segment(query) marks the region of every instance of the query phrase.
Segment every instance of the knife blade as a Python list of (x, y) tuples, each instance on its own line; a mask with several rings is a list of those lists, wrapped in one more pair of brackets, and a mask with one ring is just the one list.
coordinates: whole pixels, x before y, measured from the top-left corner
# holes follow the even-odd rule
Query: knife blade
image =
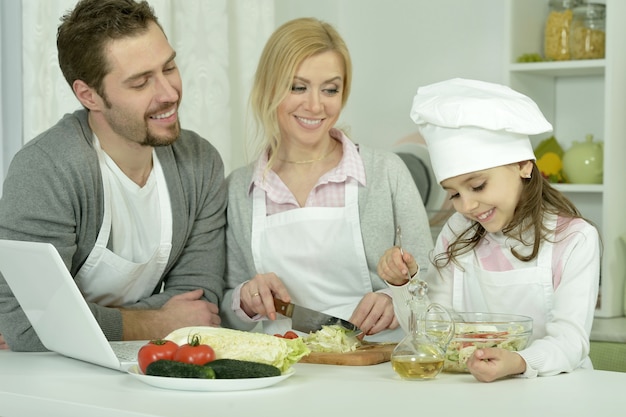
[(307, 333), (315, 332), (319, 330), (324, 326), (338, 325), (346, 329), (349, 335), (354, 336), (361, 334), (362, 332), (358, 327), (346, 320), (290, 303), (287, 303), (274, 297), (274, 304), (277, 312), (292, 319), (292, 327), (296, 330)]

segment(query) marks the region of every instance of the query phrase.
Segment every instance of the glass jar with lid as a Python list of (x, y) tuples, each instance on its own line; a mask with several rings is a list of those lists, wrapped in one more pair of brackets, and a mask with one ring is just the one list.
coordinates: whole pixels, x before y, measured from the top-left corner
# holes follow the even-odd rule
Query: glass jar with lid
[(574, 8), (570, 32), (570, 53), (571, 59), (601, 59), (605, 57), (605, 5), (598, 3), (589, 3)]
[(573, 9), (581, 4), (583, 0), (549, 0), (549, 13), (546, 22), (544, 32), (544, 58), (547, 60), (570, 60), (570, 44), (569, 40), (570, 32), (570, 27), (573, 17)]

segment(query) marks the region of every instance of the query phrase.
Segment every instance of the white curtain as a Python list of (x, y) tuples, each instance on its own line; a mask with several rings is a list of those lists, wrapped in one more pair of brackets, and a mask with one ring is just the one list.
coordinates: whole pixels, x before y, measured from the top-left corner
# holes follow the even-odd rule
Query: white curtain
[[(183, 98), (180, 113), (182, 126), (197, 132), (216, 146), (223, 158), (227, 173), (247, 162), (244, 151), (244, 129), (247, 100), (252, 78), (261, 49), (274, 27), (274, 0), (149, 0), (172, 45), (177, 51), (177, 61), (183, 78)], [(22, 0), (23, 72), (23, 141), (28, 141), (54, 124), (64, 114), (81, 107), (63, 77), (57, 62), (56, 33), (60, 17), (75, 5), (76, 0)]]
[(0, 0), (0, 196), (2, 192), (2, 181), (7, 170), (11, 159), (15, 153), (22, 145), (22, 132), (21, 119), (22, 91), (20, 83), (21, 75), (21, 5), (19, 1), (8, 1)]
[[(5, 169), (4, 136), (3, 113), (3, 101), (5, 100), (0, 99), (0, 197), (2, 194), (2, 185), (1, 181), (4, 175)], [(0, 53), (0, 97), (4, 97), (3, 92), (3, 70), (2, 72), (3, 55), (4, 54)], [(0, 3), (0, 25), (2, 25), (4, 15), (2, 6)], [(3, 44), (3, 34), (1, 29), (0, 32), (0, 52)]]

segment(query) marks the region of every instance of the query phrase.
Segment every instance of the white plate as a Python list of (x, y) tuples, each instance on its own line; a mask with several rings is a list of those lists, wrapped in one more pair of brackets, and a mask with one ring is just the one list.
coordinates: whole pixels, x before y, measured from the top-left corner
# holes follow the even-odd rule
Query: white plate
[(131, 376), (142, 382), (155, 387), (174, 390), (197, 391), (237, 391), (258, 389), (268, 387), (278, 383), (288, 378), (294, 374), (295, 370), (291, 368), (281, 375), (273, 377), (236, 379), (210, 379), (180, 378), (164, 377), (145, 375), (140, 371), (137, 365), (133, 365), (128, 371)]

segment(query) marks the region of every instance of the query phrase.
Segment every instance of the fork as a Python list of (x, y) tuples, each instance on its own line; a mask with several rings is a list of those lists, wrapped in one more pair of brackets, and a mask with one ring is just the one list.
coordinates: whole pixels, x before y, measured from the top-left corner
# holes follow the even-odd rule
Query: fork
[[(411, 278), (410, 272), (407, 267), (408, 288), (407, 286), (409, 292), (413, 297), (417, 296), (421, 299), (427, 294), (428, 284), (418, 278), (418, 272)], [(398, 225), (396, 229), (396, 244), (399, 248), (402, 256), (404, 255), (402, 240), (401, 226)]]

